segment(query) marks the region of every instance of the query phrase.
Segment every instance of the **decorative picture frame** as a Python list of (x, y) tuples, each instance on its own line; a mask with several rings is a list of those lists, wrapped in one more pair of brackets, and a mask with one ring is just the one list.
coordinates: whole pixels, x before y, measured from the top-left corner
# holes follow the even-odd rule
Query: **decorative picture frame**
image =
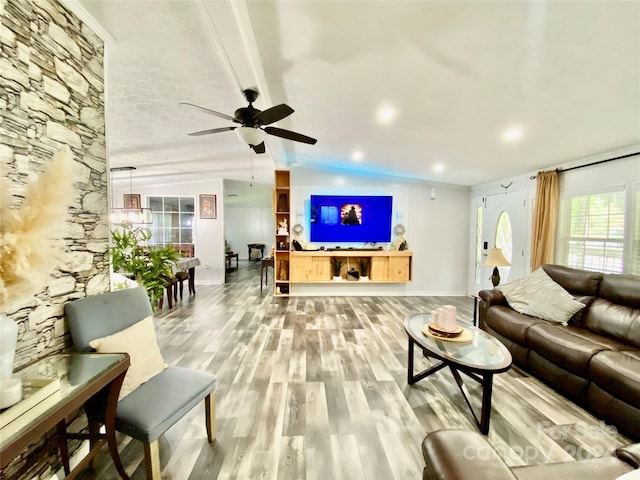
[(125, 209), (141, 209), (141, 194), (123, 194), (123, 205)]
[(217, 219), (217, 212), (216, 195), (210, 194), (199, 194), (199, 219)]

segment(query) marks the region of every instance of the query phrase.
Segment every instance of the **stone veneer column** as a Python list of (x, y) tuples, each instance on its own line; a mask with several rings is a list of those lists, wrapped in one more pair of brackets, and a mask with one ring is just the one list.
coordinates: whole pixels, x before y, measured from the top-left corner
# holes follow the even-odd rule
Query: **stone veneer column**
[(10, 180), (15, 203), (19, 204), (27, 181), (37, 176), (58, 149), (65, 144), (71, 147), (74, 157), (73, 178), (68, 179), (74, 190), (74, 201), (69, 209), (64, 239), (66, 250), (60, 261), (58, 269), (51, 274), (47, 288), (32, 297), (23, 299), (5, 312), (18, 323), (19, 332), (16, 367), (60, 350), (71, 344), (63, 316), (63, 305), (71, 299), (107, 291), (109, 287), (107, 171), (105, 150), (103, 57), (104, 51), (103, 42), (73, 14), (55, 0), (0, 0), (0, 166), (2, 177)]

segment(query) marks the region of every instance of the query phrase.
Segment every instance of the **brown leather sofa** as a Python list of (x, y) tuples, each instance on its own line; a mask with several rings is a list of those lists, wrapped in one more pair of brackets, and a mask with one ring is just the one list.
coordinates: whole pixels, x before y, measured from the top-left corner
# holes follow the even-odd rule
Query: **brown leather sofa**
[(503, 294), (497, 289), (480, 291), (479, 326), (501, 340), (511, 352), (515, 364), (532, 373), (578, 404), (590, 410), (634, 439), (640, 439), (640, 276), (603, 274), (556, 265), (543, 265), (545, 272), (586, 307), (572, 317), (566, 325), (546, 321), (519, 313), (510, 308)]
[(423, 471), (423, 480), (565, 480), (569, 479), (592, 480), (613, 480), (626, 473), (640, 467), (640, 443), (617, 449), (611, 456), (568, 462), (509, 467), (502, 457), (508, 457), (509, 452), (499, 452), (490, 445), (485, 436), (473, 431), (457, 430), (453, 429), (436, 431), (427, 435), (422, 444), (422, 450), (426, 465)]

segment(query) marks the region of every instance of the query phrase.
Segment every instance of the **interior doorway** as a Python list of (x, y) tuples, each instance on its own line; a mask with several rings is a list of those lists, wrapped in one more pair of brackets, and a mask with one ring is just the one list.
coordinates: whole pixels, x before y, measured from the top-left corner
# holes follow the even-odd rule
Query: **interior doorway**
[[(272, 207), (272, 194), (273, 184), (263, 184), (243, 182), (225, 179), (224, 184), (225, 193), (223, 202), (224, 216), (225, 264), (227, 272), (226, 282), (229, 282), (229, 274), (237, 267), (242, 271), (247, 265), (260, 264), (262, 254), (269, 256), (275, 237), (275, 224)], [(263, 248), (251, 248), (252, 245), (263, 245)]]

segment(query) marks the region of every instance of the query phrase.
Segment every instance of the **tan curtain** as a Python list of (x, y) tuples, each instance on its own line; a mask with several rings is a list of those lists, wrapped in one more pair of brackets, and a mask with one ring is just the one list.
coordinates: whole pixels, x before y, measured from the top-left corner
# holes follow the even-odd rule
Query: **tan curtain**
[(559, 197), (558, 178), (557, 171), (550, 171), (546, 172), (539, 172), (536, 177), (535, 209), (533, 214), (532, 237), (531, 271), (538, 269), (542, 264), (549, 263), (553, 263), (555, 240), (559, 203)]

